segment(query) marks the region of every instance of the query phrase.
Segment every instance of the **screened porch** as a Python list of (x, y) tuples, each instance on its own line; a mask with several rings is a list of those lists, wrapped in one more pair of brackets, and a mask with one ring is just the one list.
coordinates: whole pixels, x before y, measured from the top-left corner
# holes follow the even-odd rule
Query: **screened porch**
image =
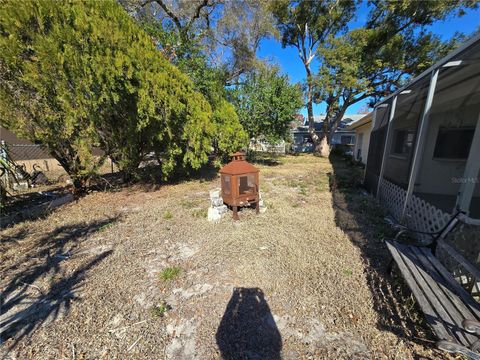
[(365, 185), (389, 210), (397, 220), (405, 223), (414, 230), (433, 232), (440, 230), (455, 212), (463, 211), (471, 221), (480, 223), (480, 37), (477, 36), (459, 50), (448, 56), (407, 85), (376, 106), (374, 111), (371, 137), (365, 176)]

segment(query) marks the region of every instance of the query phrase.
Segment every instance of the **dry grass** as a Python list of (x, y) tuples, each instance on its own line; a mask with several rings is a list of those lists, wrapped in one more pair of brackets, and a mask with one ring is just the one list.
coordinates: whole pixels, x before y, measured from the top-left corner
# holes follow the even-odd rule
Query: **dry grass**
[[(281, 356), (286, 359), (309, 358), (411, 358), (419, 356), (440, 356), (409, 336), (397, 331), (403, 325), (384, 326), (386, 315), (382, 311), (371, 274), (378, 269), (370, 263), (375, 253), (370, 253), (366, 242), (376, 249), (381, 247), (380, 234), (361, 229), (355, 208), (346, 212), (349, 217), (347, 223), (340, 218), (329, 189), (329, 176), (334, 172), (331, 163), (324, 159), (305, 155), (281, 158), (276, 166), (261, 166), (261, 187), (267, 211), (257, 217), (252, 210), (241, 211), (238, 223), (228, 215), (216, 224), (206, 222), (205, 211), (209, 205), (208, 191), (219, 186), (219, 181), (191, 181), (149, 192), (138, 188), (112, 193), (94, 193), (49, 215), (46, 219), (20, 224), (2, 232), (1, 264), (3, 297), (3, 325), (8, 337), (0, 349), (11, 357), (39, 359), (142, 358), (158, 359), (219, 358), (223, 350), (218, 341), (235, 288), (260, 289), (268, 306), (262, 306), (262, 318), (281, 335)], [(165, 281), (162, 276), (164, 269), (182, 269)], [(357, 202), (356, 194), (338, 193), (346, 205), (348, 196)], [(248, 357), (247, 349), (237, 349)]]

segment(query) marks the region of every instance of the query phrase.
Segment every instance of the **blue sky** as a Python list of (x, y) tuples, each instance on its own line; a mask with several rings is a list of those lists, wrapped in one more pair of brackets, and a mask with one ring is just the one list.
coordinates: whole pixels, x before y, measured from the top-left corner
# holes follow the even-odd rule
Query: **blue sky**
[[(266, 39), (261, 42), (260, 47), (257, 53), (260, 58), (272, 61), (280, 66), (282, 72), (289, 75), (291, 83), (303, 82), (305, 78), (305, 71), (297, 51), (294, 47), (290, 47), (283, 49), (279, 41), (272, 39)], [(467, 10), (466, 14), (462, 17), (453, 17), (433, 24), (430, 28), (434, 33), (439, 35), (445, 40), (449, 39), (457, 32), (468, 34), (472, 32), (480, 26), (480, 9), (475, 10)], [(367, 14), (367, 8), (363, 4), (357, 19), (352, 23), (352, 27), (360, 26), (365, 21)], [(367, 101), (352, 105), (347, 111), (348, 114), (356, 113), (361, 106)], [(319, 115), (325, 111), (325, 104), (314, 105), (314, 114)], [(304, 107), (301, 112), (305, 117), (307, 112)]]

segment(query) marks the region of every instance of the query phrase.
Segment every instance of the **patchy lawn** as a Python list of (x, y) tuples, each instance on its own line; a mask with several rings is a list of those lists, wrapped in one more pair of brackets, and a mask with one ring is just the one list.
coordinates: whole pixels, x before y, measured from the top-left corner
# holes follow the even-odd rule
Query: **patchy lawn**
[(385, 269), (389, 258), (381, 239), (388, 230), (381, 223), (382, 211), (356, 187), (359, 177), (356, 169), (339, 160), (333, 162), (308, 155), (284, 157), (261, 165), (261, 187), (267, 211), (257, 216), (253, 210), (242, 211), (238, 222), (232, 221), (230, 213), (217, 224), (206, 222), (206, 210), (209, 205), (209, 190), (219, 187), (219, 180), (186, 182), (149, 191), (139, 187), (123, 191), (93, 193), (52, 213), (45, 219), (19, 224), (1, 232), (1, 272), (2, 306), (1, 327), (4, 341), (0, 349), (9, 358), (34, 359), (99, 359), (122, 358), (176, 359), (247, 358), (277, 359), (320, 358), (389, 358), (408, 359), (420, 356), (437, 358), (442, 355), (429, 347), (432, 336), (422, 325), (414, 304), (398, 279), (386, 278)]

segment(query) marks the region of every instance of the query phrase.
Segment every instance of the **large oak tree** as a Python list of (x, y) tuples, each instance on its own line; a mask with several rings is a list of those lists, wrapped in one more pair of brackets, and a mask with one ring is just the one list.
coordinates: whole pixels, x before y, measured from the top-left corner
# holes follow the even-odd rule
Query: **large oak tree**
[[(452, 48), (456, 42), (442, 43), (439, 38), (434, 36), (426, 27), (436, 21), (452, 16), (462, 15), (465, 8), (478, 6), (478, 2), (466, 0), (438, 1), (413, 1), (405, 0), (393, 1), (383, 0), (368, 2), (370, 10), (367, 21), (361, 28), (348, 29), (357, 14), (360, 2), (344, 0), (334, 1), (278, 0), (271, 3), (271, 8), (277, 22), (277, 26), (282, 36), (282, 46), (295, 46), (306, 72), (306, 101), (310, 134), (317, 151), (328, 154), (328, 142), (331, 135), (335, 130), (347, 108), (353, 104), (366, 98), (375, 99), (386, 95), (405, 81), (409, 76), (413, 76), (433, 63)], [(326, 102), (327, 112), (322, 137), (315, 133), (313, 107), (314, 102)], [(319, 71), (312, 71), (314, 62)]]

